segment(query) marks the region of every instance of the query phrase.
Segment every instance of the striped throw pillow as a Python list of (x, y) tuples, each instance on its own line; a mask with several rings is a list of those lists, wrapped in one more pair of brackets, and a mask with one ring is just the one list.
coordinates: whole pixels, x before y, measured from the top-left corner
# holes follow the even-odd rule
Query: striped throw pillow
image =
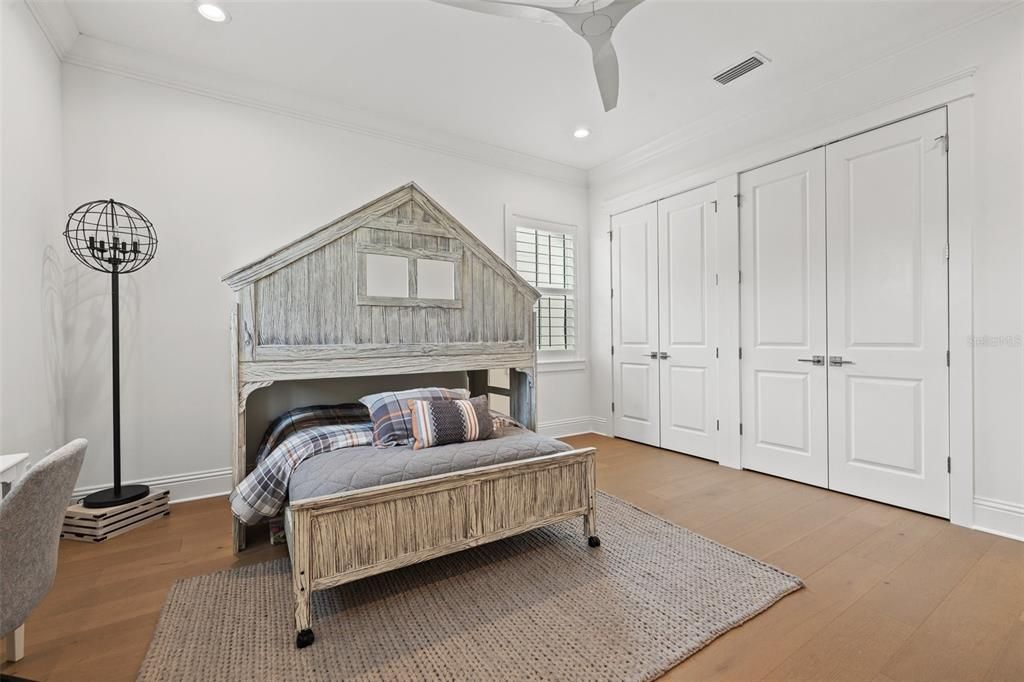
[(412, 413), (414, 450), (447, 444), (487, 439), (491, 437), (494, 427), (494, 420), (489, 410), (487, 396), (480, 396), (467, 400), (409, 400), (408, 404)]

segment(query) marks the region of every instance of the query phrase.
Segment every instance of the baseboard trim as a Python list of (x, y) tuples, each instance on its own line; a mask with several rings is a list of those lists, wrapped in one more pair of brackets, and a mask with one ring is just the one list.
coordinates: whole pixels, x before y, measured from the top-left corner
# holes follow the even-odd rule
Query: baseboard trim
[(543, 435), (557, 438), (590, 433), (603, 434), (603, 430), (606, 425), (606, 420), (600, 417), (590, 416), (576, 417), (539, 423), (537, 431)]
[(974, 519), (973, 528), (982, 531), (1021, 541), (1024, 541), (1024, 504), (976, 496), (974, 500)]
[[(129, 481), (125, 481), (126, 484), (144, 484), (154, 488), (167, 488), (170, 492), (170, 504), (229, 494), (232, 487), (232, 472), (230, 468), (219, 469)], [(77, 499), (96, 491), (110, 487), (110, 483), (76, 488), (73, 495)]]
[[(232, 472), (230, 468), (218, 469), (167, 476), (128, 481), (124, 484), (144, 484), (156, 488), (166, 488), (170, 490), (171, 504), (216, 496), (228, 495), (232, 488)], [(538, 433), (553, 437), (563, 437), (588, 433), (601, 433), (607, 421), (603, 418), (591, 416), (579, 417), (546, 422), (539, 424)], [(110, 487), (110, 483), (75, 488), (73, 496), (76, 500), (96, 491)]]

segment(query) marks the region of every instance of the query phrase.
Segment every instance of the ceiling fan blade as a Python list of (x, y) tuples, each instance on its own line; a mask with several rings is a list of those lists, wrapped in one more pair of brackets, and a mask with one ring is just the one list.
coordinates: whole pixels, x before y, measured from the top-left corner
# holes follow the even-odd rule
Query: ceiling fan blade
[(591, 42), (593, 53), (593, 63), (598, 86), (605, 112), (610, 111), (616, 107), (619, 93), (619, 66), (617, 56), (609, 36), (601, 43)]
[(562, 22), (546, 8), (511, 2), (502, 2), (498, 0), (432, 0), (436, 3), (481, 13), (517, 19), (522, 19), (551, 25), (562, 26)]
[(594, 69), (605, 112), (614, 109), (617, 105), (619, 86), (619, 67), (616, 53), (610, 41), (614, 29), (627, 14), (645, 0), (595, 0), (564, 9), (550, 8), (512, 0), (432, 0), (438, 3), (488, 14), (529, 20), (548, 24), (565, 25), (589, 44), (592, 50)]

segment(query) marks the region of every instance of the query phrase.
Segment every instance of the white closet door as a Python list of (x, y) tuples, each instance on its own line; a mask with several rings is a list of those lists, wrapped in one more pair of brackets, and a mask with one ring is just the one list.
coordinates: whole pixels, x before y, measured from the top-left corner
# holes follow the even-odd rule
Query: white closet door
[(658, 446), (660, 442), (659, 428), (660, 418), (659, 395), (658, 247), (657, 206), (650, 204), (612, 217), (613, 329), (613, 356), (614, 432), (617, 436)]
[(819, 486), (828, 485), (827, 367), (809, 362), (813, 357), (826, 355), (824, 149), (817, 149), (740, 175), (741, 322), (742, 460), (743, 467)]
[(947, 123), (942, 109), (845, 140), (827, 147), (829, 356), (841, 357), (843, 365), (829, 367), (830, 488), (948, 518), (948, 487), (947, 268), (946, 158), (943, 143)]
[(712, 185), (664, 200), (658, 203), (659, 255), (661, 430), (661, 447), (717, 461), (717, 381), (714, 261), (715, 219), (714, 204), (717, 189)]

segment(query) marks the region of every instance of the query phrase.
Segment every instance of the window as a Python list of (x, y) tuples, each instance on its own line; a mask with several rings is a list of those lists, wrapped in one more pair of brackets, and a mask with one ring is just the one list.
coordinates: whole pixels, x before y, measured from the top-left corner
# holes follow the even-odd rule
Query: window
[(462, 268), (462, 244), (451, 245), (450, 250), (433, 252), (422, 249), (413, 249), (387, 245), (366, 244), (358, 247), (358, 257), (357, 304), (373, 306), (408, 306), (462, 308), (460, 275)]
[(518, 272), (543, 295), (535, 307), (537, 335), (538, 351), (575, 351), (576, 339), (575, 242), (572, 228), (556, 224), (524, 219), (513, 215), (515, 246), (515, 266)]
[(409, 298), (408, 258), (376, 254), (366, 254), (365, 258), (366, 270), (366, 295), (373, 297)]

